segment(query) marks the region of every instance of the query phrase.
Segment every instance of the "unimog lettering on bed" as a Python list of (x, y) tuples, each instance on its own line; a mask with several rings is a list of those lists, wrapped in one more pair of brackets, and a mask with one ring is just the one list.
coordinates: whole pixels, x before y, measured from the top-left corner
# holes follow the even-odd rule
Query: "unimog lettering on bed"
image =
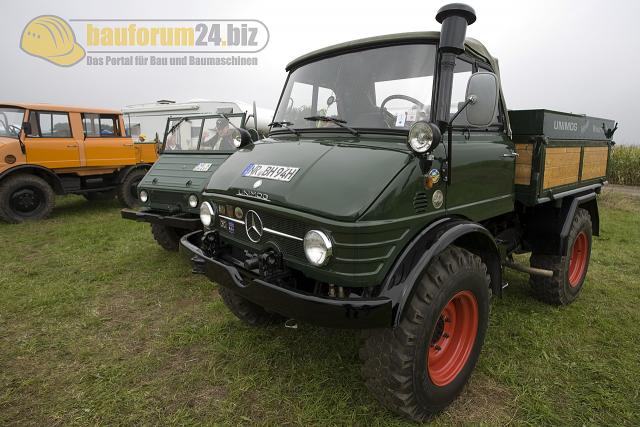
[[(370, 329), (360, 351), (366, 383), (372, 394), (387, 407), (414, 420), (423, 420), (444, 408), (458, 396), (477, 362), (487, 329), (491, 295), (503, 292), (502, 267), (515, 268), (530, 274), (533, 292), (546, 303), (569, 305), (582, 290), (590, 257), (592, 237), (600, 232), (596, 194), (606, 181), (613, 121), (541, 110), (508, 112), (499, 83), (497, 62), (480, 42), (465, 38), (467, 25), (476, 21), (473, 9), (460, 3), (442, 7), (435, 18), (442, 24), (441, 32), (398, 34), (349, 42), (305, 55), (286, 66), (289, 73), (269, 137), (239, 149), (214, 173), (202, 196), (201, 218), (206, 229), (183, 236), (180, 247), (191, 260), (194, 270), (217, 282), (223, 301), (237, 317), (253, 325), (291, 318), (326, 326)], [(511, 255), (531, 252), (530, 266), (516, 263)], [(269, 200), (256, 199), (242, 191), (257, 187)], [(555, 121), (577, 123), (573, 126), (554, 126)], [(274, 165), (269, 173), (256, 165)]]

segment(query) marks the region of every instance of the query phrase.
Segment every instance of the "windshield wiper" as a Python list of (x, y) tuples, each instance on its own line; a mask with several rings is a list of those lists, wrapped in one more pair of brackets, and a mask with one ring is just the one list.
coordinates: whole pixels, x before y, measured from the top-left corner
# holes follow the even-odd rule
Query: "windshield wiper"
[(177, 127), (183, 122), (188, 120), (188, 118), (187, 117), (183, 117), (174, 124), (168, 132), (168, 134), (173, 134)]
[(275, 121), (267, 125), (269, 127), (276, 127), (283, 128), (289, 131), (299, 137), (300, 135), (299, 131), (289, 126), (293, 125), (293, 123), (288, 121)]
[(330, 122), (335, 124), (347, 130), (355, 136), (359, 135), (358, 131), (346, 125), (347, 121), (333, 117), (327, 116), (311, 116), (303, 118), (306, 120), (315, 121)]

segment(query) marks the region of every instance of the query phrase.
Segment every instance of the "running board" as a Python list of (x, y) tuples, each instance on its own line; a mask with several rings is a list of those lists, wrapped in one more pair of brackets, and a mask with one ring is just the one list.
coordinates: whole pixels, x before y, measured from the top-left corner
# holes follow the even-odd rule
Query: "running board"
[(536, 275), (550, 278), (553, 277), (553, 271), (551, 270), (541, 269), (528, 266), (511, 261), (506, 260), (503, 265), (504, 266), (515, 270), (533, 275)]

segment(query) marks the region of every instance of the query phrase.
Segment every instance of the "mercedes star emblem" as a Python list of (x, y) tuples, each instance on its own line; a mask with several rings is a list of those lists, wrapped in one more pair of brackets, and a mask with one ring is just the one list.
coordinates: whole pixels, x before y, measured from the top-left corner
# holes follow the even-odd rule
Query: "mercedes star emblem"
[(252, 242), (257, 243), (261, 238), (263, 234), (263, 225), (260, 217), (254, 210), (249, 210), (246, 215), (245, 220), (245, 227), (248, 237)]

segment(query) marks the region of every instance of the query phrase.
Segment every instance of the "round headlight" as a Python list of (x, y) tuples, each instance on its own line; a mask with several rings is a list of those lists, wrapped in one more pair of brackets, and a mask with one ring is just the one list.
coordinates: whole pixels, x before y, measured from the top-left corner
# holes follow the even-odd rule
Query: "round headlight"
[(408, 137), (408, 145), (414, 152), (422, 154), (430, 150), (430, 149), (439, 138), (439, 130), (436, 126), (424, 121), (418, 121), (411, 126)]
[(149, 198), (148, 193), (146, 190), (141, 190), (139, 194), (139, 198), (141, 202), (145, 203), (147, 202)]
[(190, 207), (195, 208), (198, 206), (198, 198), (197, 196), (192, 194), (192, 195), (189, 196), (188, 201)]
[(200, 217), (202, 224), (206, 227), (210, 226), (215, 216), (215, 210), (209, 202), (203, 202), (200, 207)]
[(304, 240), (304, 249), (306, 257), (310, 263), (316, 266), (322, 266), (327, 263), (332, 254), (332, 245), (330, 240), (326, 234), (321, 231), (315, 230), (311, 230), (306, 233)]

